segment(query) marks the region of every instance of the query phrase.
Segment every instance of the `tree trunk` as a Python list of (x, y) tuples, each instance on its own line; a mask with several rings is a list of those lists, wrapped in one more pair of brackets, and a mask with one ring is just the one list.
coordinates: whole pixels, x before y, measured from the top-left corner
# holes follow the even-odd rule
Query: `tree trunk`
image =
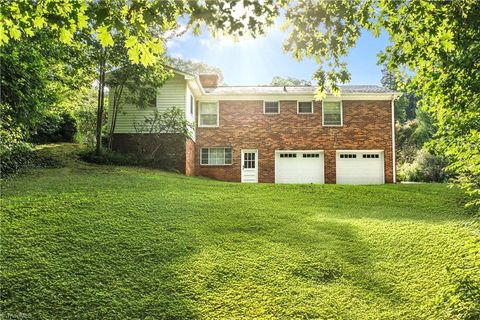
[(105, 50), (102, 50), (102, 54), (100, 59), (99, 70), (99, 84), (98, 95), (97, 112), (96, 135), (96, 146), (95, 152), (98, 156), (101, 154), (102, 142), (102, 126), (103, 122), (104, 104), (104, 99), (105, 77), (105, 69), (106, 63)]
[(111, 116), (112, 116), (111, 124), (109, 132), (109, 149), (112, 149), (113, 145), (114, 133), (116, 125), (117, 114), (118, 114), (120, 102), (123, 91), (123, 83), (121, 84), (115, 88), (113, 97), (112, 112)]

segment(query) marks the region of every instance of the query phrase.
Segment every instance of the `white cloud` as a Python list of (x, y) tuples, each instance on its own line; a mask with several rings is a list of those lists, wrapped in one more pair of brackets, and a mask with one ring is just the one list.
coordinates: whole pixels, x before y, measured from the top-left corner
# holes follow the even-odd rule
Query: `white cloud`
[(170, 56), (173, 57), (183, 59), (184, 57), (182, 53), (176, 51), (174, 52), (169, 53)]
[(166, 45), (167, 49), (170, 49), (177, 48), (181, 47), (181, 44), (188, 41), (192, 38), (192, 33), (183, 31), (185, 32), (180, 35), (175, 37), (173, 35), (168, 41), (167, 39)]

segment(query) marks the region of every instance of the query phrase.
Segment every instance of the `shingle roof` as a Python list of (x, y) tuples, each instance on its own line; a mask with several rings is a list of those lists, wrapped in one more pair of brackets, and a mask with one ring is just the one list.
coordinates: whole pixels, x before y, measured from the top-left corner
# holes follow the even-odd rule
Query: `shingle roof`
[[(206, 93), (218, 95), (229, 94), (305, 94), (314, 94), (316, 87), (314, 86), (273, 86), (263, 86), (221, 86), (214, 88), (204, 88)], [(340, 86), (341, 93), (379, 93), (395, 93), (395, 91), (376, 85), (344, 85)]]

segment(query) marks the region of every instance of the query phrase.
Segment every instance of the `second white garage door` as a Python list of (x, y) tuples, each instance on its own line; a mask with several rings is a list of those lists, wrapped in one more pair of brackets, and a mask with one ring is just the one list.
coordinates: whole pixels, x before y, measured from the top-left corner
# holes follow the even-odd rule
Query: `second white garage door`
[(304, 183), (306, 184), (311, 183), (324, 184), (324, 155), (323, 151), (312, 150), (302, 151), (294, 150), (296, 151), (275, 151), (275, 183)]
[(384, 184), (384, 156), (382, 151), (360, 151), (350, 150), (348, 151), (337, 151), (336, 158), (336, 184)]

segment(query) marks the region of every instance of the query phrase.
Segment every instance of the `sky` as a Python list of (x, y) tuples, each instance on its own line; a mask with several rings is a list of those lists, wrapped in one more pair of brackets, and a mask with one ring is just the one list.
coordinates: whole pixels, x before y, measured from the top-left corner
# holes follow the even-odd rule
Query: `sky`
[[(179, 58), (203, 62), (221, 69), (224, 76), (225, 83), (229, 85), (246, 85), (269, 84), (274, 76), (289, 77), (310, 80), (317, 67), (313, 60), (296, 61), (290, 53), (284, 52), (282, 44), (286, 40), (287, 34), (281, 31), (277, 22), (266, 34), (255, 39), (251, 38), (244, 38), (237, 42), (225, 37), (213, 38), (208, 32), (204, 32), (198, 37), (189, 32), (180, 37), (170, 40), (167, 44), (167, 54)], [(351, 73), (351, 80), (348, 84), (380, 84), (381, 74), (381, 66), (377, 65), (377, 54), (389, 44), (388, 36), (384, 33), (377, 39), (367, 32), (363, 32), (357, 43), (356, 47), (351, 50), (345, 60)]]

